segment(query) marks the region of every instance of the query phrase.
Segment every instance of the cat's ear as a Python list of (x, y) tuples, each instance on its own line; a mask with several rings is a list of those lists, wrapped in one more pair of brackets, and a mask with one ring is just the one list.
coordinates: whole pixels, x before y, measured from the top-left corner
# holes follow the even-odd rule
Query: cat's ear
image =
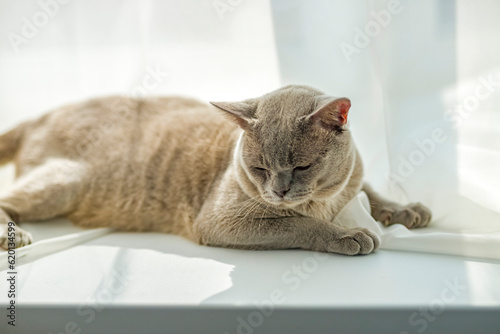
[(210, 102), (212, 105), (225, 112), (228, 117), (235, 122), (244, 130), (248, 130), (256, 122), (255, 115), (257, 104), (257, 99), (250, 99), (245, 101), (237, 102)]
[(314, 112), (307, 117), (320, 126), (328, 130), (333, 130), (341, 128), (347, 124), (347, 118), (351, 103), (349, 99), (344, 97), (342, 98), (325, 97), (321, 97), (318, 102), (317, 107)]

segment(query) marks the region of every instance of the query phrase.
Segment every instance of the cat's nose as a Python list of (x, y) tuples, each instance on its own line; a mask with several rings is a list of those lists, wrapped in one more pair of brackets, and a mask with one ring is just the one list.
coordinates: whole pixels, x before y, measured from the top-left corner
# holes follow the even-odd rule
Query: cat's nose
[(283, 198), (290, 189), (289, 186), (287, 189), (277, 190), (273, 190), (273, 191), (278, 197)]

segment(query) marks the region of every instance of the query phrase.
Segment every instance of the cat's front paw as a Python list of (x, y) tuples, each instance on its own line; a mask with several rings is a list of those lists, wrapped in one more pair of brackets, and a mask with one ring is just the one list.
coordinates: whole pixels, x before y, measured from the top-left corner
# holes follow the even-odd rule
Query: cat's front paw
[(374, 211), (373, 217), (385, 225), (388, 226), (395, 224), (401, 224), (405, 226), (409, 229), (421, 227), (426, 227), (430, 223), (432, 216), (431, 211), (425, 206), (420, 203), (412, 203), (405, 206), (381, 206)]
[(5, 250), (23, 247), (31, 244), (33, 240), (31, 234), (15, 225), (13, 230), (11, 229), (9, 237), (9, 226), (6, 224), (2, 224), (0, 227), (0, 248)]
[(367, 254), (371, 253), (377, 249), (380, 245), (380, 241), (377, 235), (369, 230), (364, 228), (355, 228), (346, 231), (344, 235), (336, 240), (333, 240), (328, 250), (330, 252), (342, 254), (347, 255), (356, 255)]

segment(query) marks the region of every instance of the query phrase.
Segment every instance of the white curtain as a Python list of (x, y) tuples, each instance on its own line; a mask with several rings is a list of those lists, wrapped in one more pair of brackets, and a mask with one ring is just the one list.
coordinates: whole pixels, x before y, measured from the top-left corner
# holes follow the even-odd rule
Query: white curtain
[[(428, 233), (426, 237), (418, 236), (419, 249), (402, 242), (390, 248), (476, 256), (476, 253), (451, 251), (473, 235), (489, 249), (495, 249), (500, 233), (500, 46), (498, 40), (500, 5), (497, 1), (482, 1), (480, 6), (472, 0), (422, 1), (261, 0), (257, 1), (220, 0), (116, 1), (42, 0), (38, 2), (16, 2), (0, 0), (0, 81), (0, 131), (4, 131), (24, 119), (37, 116), (53, 107), (95, 96), (118, 93), (134, 95), (179, 94), (197, 97), (204, 100), (233, 100), (256, 96), (290, 83), (313, 85), (331, 95), (350, 97), (353, 104), (350, 114), (352, 132), (364, 160), (367, 179), (375, 188), (388, 197), (402, 202), (419, 201), (429, 206), (435, 215), (431, 227), (416, 233)], [(12, 172), (5, 168), (0, 171), (0, 187), (6, 187)], [(430, 244), (445, 232), (453, 240), (436, 247)]]
[(109, 94), (145, 95), (182, 94), (205, 100), (228, 100), (260, 95), (278, 87), (280, 82), (269, 1), (262, 0), (250, 2), (224, 1), (225, 7), (211, 0), (186, 1), (178, 0), (108, 0), (47, 0), (19, 2), (0, 0), (0, 102), (0, 131), (6, 130), (25, 118), (34, 117), (63, 104)]
[[(458, 249), (470, 248), (465, 240), (473, 236), (499, 259), (500, 252), (500, 44), (498, 39), (500, 4), (494, 1), (481, 2), (481, 6), (469, 0), (443, 1), (296, 1), (274, 0), (273, 5), (275, 30), (283, 83), (304, 83), (318, 87), (334, 95), (351, 97), (353, 105), (350, 114), (352, 132), (363, 157), (368, 181), (387, 197), (403, 202), (421, 201), (432, 209), (434, 217), (431, 227), (416, 233), (428, 233), (426, 238), (419, 237), (420, 251), (473, 255)], [(436, 240), (444, 233), (453, 240), (435, 248)], [(395, 249), (416, 250), (402, 241)]]

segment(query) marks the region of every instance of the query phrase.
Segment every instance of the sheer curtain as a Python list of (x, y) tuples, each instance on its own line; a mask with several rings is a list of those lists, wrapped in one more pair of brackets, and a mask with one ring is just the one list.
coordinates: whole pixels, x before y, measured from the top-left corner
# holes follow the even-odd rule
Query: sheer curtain
[[(420, 249), (402, 242), (391, 248), (426, 251), (426, 241), (444, 233), (455, 238), (451, 246), (429, 247), (428, 251), (461, 254), (448, 249), (460, 247), (473, 234), (491, 249), (500, 237), (500, 48), (498, 41), (500, 6), (496, 1), (483, 1), (479, 7), (469, 0), (441, 1), (359, 1), (323, 0), (195, 1), (80, 1), (46, 0), (20, 3), (0, 0), (2, 8), (0, 15), (0, 92), (0, 131), (4, 131), (24, 119), (37, 116), (53, 107), (91, 97), (116, 93), (134, 95), (180, 94), (207, 100), (233, 100), (256, 96), (290, 83), (313, 85), (331, 95), (350, 97), (353, 104), (350, 115), (352, 132), (364, 160), (367, 178), (377, 190), (397, 201), (421, 201), (434, 211), (433, 227), (417, 232)], [(5, 187), (11, 175), (11, 168), (0, 170), (0, 187)]]
[(262, 0), (249, 3), (233, 1), (222, 8), (212, 1), (151, 0), (139, 1), (131, 0), (89, 1), (45, 0), (19, 3), (6, 0), (0, 0), (2, 8), (0, 12), (0, 98), (1, 132), (23, 119), (39, 115), (51, 108), (92, 97), (118, 93), (132, 95), (182, 94), (205, 100), (236, 99), (263, 94), (279, 86), (279, 75), (269, 2)]
[[(407, 242), (399, 242), (395, 248), (415, 250), (408, 238), (418, 237), (418, 250), (456, 254), (473, 255), (465, 249), (482, 245), (494, 257), (500, 257), (500, 84), (500, 46), (498, 40), (500, 4), (490, 0), (478, 6), (472, 1), (351, 1), (296, 1), (272, 0), (276, 37), (283, 83), (304, 83), (318, 87), (333, 95), (350, 97), (353, 104), (350, 114), (352, 132), (363, 157), (368, 181), (388, 197), (402, 202), (419, 201), (429, 206), (435, 215), (431, 227), (405, 236)], [(442, 236), (448, 241), (436, 246)]]

